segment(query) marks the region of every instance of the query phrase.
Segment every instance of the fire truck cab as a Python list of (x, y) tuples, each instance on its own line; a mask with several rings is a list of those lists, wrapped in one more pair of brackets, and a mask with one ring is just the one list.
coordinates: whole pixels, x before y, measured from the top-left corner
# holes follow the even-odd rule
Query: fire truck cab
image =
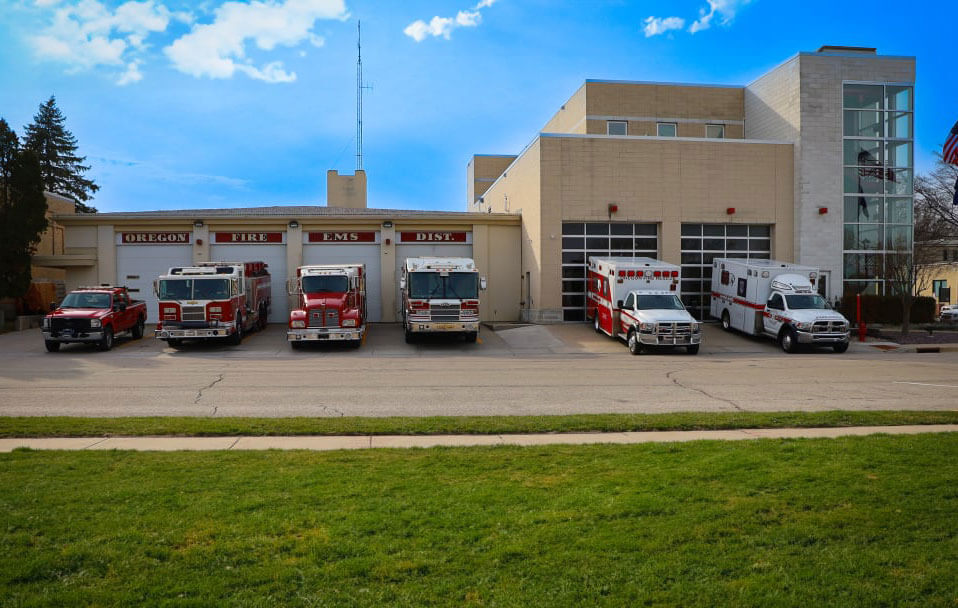
[(751, 260), (716, 258), (713, 262), (710, 311), (712, 316), (720, 320), (724, 330), (736, 329), (750, 335), (765, 335), (777, 340), (785, 352), (794, 353), (801, 344), (823, 345), (832, 346), (837, 353), (845, 352), (849, 345), (849, 322), (839, 313), (830, 309), (824, 298), (816, 292), (815, 285), (819, 272), (816, 268), (771, 260)]
[(587, 294), (587, 318), (592, 320), (595, 330), (625, 340), (632, 354), (637, 355), (652, 347), (686, 347), (688, 354), (698, 354), (701, 341), (701, 324), (688, 313), (680, 299), (680, 270), (677, 266), (646, 257), (590, 257), (588, 261)]
[(475, 342), (479, 332), (479, 291), (486, 289), (486, 279), (480, 277), (474, 261), (468, 258), (419, 257), (406, 259), (403, 264), (400, 285), (402, 305), (402, 318), (406, 342), (411, 343), (417, 335), (428, 333), (462, 333), (467, 342)]
[(364, 264), (338, 264), (334, 265), (312, 265), (302, 266), (297, 269), (297, 278), (288, 284), (289, 293), (298, 297), (298, 304), (290, 313), (287, 339), (293, 348), (297, 348), (303, 343), (309, 341), (348, 341), (354, 347), (361, 346), (367, 328), (366, 293), (366, 270)]
[(244, 334), (257, 328), (265, 328), (271, 306), (270, 279), (266, 264), (262, 262), (207, 262), (191, 267), (174, 267), (154, 282), (154, 291), (158, 300), (159, 317), (154, 338), (165, 340), (171, 347), (178, 348), (184, 339), (210, 339), (223, 340), (235, 345), (240, 343)]

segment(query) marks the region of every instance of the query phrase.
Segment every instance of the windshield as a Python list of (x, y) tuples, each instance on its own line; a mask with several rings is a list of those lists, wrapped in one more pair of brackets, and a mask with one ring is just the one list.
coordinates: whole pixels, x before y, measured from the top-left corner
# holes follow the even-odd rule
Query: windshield
[(176, 279), (160, 280), (158, 294), (159, 300), (215, 300), (230, 299), (230, 284), (229, 279), (211, 278), (209, 279)]
[(636, 300), (636, 310), (684, 310), (684, 307), (678, 297), (674, 295), (639, 295)]
[(305, 293), (344, 293), (348, 291), (348, 278), (340, 275), (326, 275), (324, 276), (307, 276), (302, 278), (302, 291)]
[(110, 294), (102, 293), (79, 293), (75, 292), (67, 295), (61, 304), (59, 308), (110, 308), (111, 304), (111, 298)]
[(445, 299), (478, 299), (478, 275), (474, 273), (450, 272), (447, 277), (435, 272), (415, 272), (409, 274), (409, 297), (416, 299), (436, 298)]
[(812, 295), (786, 295), (785, 298), (789, 309), (794, 310), (810, 309), (819, 310), (827, 309), (828, 307), (824, 299), (820, 295), (814, 294)]

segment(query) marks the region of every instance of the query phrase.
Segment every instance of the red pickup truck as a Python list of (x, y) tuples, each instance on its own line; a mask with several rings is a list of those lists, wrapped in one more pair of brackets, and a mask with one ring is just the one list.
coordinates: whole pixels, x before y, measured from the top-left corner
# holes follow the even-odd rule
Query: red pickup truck
[(61, 343), (95, 343), (99, 350), (111, 350), (116, 334), (129, 331), (133, 339), (142, 338), (147, 316), (146, 302), (131, 300), (126, 287), (98, 286), (94, 287), (82, 287), (68, 294), (59, 305), (51, 303), (51, 311), (43, 320), (42, 331), (47, 351), (54, 352), (59, 350)]

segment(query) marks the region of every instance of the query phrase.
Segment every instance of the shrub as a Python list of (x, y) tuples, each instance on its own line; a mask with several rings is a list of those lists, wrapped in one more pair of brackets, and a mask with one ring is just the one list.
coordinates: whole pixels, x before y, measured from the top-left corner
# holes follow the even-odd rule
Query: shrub
[[(903, 321), (901, 299), (897, 296), (862, 295), (862, 313), (865, 323), (881, 323), (899, 325)], [(910, 315), (912, 323), (930, 323), (934, 321), (936, 309), (936, 300), (931, 297), (916, 297), (913, 302)], [(857, 305), (855, 296), (847, 296), (842, 301), (838, 310), (854, 324), (857, 320)]]

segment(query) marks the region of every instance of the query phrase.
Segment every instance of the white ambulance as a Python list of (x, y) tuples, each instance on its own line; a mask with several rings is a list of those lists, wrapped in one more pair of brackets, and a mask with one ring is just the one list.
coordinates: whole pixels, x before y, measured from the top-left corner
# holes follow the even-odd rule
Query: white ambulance
[(815, 287), (819, 272), (816, 268), (771, 260), (751, 260), (716, 258), (713, 262), (710, 311), (712, 316), (721, 320), (722, 328), (728, 330), (735, 329), (750, 335), (765, 335), (778, 340), (783, 350), (789, 353), (796, 352), (800, 344), (826, 345), (841, 353), (847, 351), (849, 344), (849, 322), (839, 313), (831, 309)]
[(680, 270), (677, 266), (646, 257), (589, 257), (587, 287), (587, 318), (591, 320), (596, 331), (626, 340), (631, 353), (637, 355), (651, 347), (662, 346), (684, 346), (690, 354), (698, 353), (701, 341), (701, 324), (688, 313), (679, 298)]

